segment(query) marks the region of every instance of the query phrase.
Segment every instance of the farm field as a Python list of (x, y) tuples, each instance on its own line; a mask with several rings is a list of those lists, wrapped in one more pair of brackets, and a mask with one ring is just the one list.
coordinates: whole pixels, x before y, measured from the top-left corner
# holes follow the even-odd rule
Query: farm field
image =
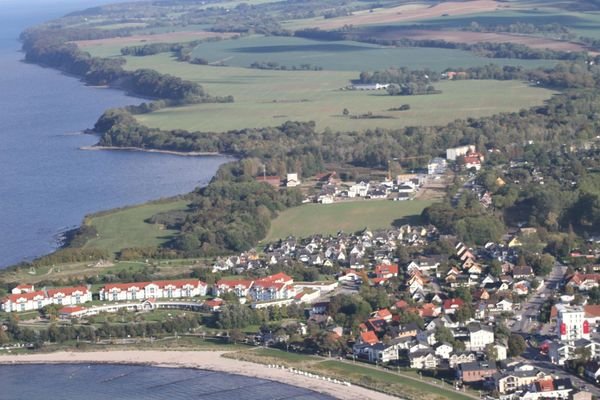
[(482, 25), (508, 25), (518, 23), (540, 25), (556, 23), (567, 27), (578, 36), (586, 36), (600, 38), (600, 11), (568, 11), (561, 8), (553, 7), (550, 2), (533, 8), (530, 3), (521, 5), (517, 2), (514, 6), (489, 12), (484, 12), (467, 15), (452, 15), (442, 18), (438, 17), (406, 22), (402, 21), (369, 26), (370, 29), (377, 29), (381, 27), (402, 26), (406, 27), (418, 23), (422, 28), (439, 30), (444, 29), (455, 29), (476, 22)]
[(400, 47), (389, 47), (353, 41), (322, 41), (293, 37), (266, 37), (258, 35), (232, 40), (202, 43), (194, 49), (193, 56), (204, 58), (210, 63), (223, 63), (228, 66), (248, 67), (255, 62), (275, 62), (288, 68), (305, 64), (321, 67), (326, 70), (360, 71), (387, 68), (391, 66), (402, 66), (412, 69), (429, 69), (440, 72), (448, 68), (481, 66), (493, 63), (501, 65), (520, 65), (530, 68), (555, 65), (555, 61), (545, 60), (494, 59), (479, 56), (471, 52), (451, 49)]
[(389, 228), (396, 220), (413, 223), (415, 219), (418, 219), (423, 209), (430, 205), (431, 201), (422, 201), (416, 200), (401, 202), (396, 202), (385, 200), (358, 200), (327, 205), (315, 204), (309, 204), (288, 209), (283, 212), (273, 221), (269, 232), (265, 241), (272, 241), (292, 235), (298, 237), (305, 237), (315, 233), (334, 234), (339, 231), (352, 232), (366, 228), (372, 229)]
[[(435, 88), (442, 90), (441, 94), (422, 96), (390, 96), (384, 91), (343, 91), (338, 89), (348, 84), (348, 79), (357, 76), (352, 74), (311, 72), (287, 73), (290, 79), (268, 81), (270, 73), (250, 75), (244, 70), (242, 75), (236, 75), (228, 82), (207, 84), (200, 80), (210, 93), (224, 95), (232, 94), (235, 98), (235, 103), (219, 104), (203, 104), (163, 109), (152, 113), (135, 116), (140, 122), (151, 127), (218, 132), (237, 129), (277, 126), (288, 120), (315, 121), (318, 129), (328, 128), (338, 131), (360, 131), (376, 127), (393, 129), (406, 126), (445, 124), (459, 118), (488, 116), (501, 112), (508, 112), (540, 104), (552, 96), (553, 92), (514, 81), (445, 81), (436, 83)], [(352, 119), (353, 115), (361, 115), (369, 112), (380, 117), (376, 119)], [(403, 104), (410, 104), (410, 111), (387, 111)], [(344, 108), (350, 111), (349, 117), (342, 114)], [(280, 76), (278, 71), (270, 71)]]
[(145, 34), (141, 34), (130, 36), (101, 39), (87, 40), (74, 42), (82, 49), (88, 52), (95, 57), (112, 57), (121, 55), (121, 48), (129, 46), (136, 46), (154, 43), (171, 43), (188, 42), (210, 38), (215, 38), (217, 37), (226, 38), (236, 35), (232, 33), (221, 33), (200, 30), (196, 31), (185, 31)]
[(114, 253), (126, 248), (137, 247), (153, 247), (161, 245), (173, 237), (176, 231), (162, 229), (158, 224), (150, 224), (144, 221), (158, 213), (178, 209), (185, 210), (188, 201), (179, 200), (162, 203), (150, 203), (123, 209), (103, 215), (90, 218), (90, 224), (97, 229), (97, 237), (88, 241), (83, 248), (95, 248), (104, 249)]
[(418, 3), (407, 4), (389, 8), (381, 8), (352, 13), (354, 15), (326, 19), (322, 17), (290, 21), (283, 27), (290, 29), (312, 28), (314, 27), (325, 30), (335, 29), (350, 25), (354, 26), (376, 24), (410, 21), (437, 17), (478, 13), (486, 11), (492, 11), (504, 5), (493, 0), (475, 0), (466, 2), (449, 2), (433, 5), (424, 3), (420, 4)]

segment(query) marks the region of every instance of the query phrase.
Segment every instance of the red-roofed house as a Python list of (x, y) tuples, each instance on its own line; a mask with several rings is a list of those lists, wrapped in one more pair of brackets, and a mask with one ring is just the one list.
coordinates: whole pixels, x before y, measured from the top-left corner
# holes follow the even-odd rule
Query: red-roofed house
[(1, 309), (6, 312), (17, 312), (38, 310), (47, 305), (52, 304), (51, 300), (47, 298), (45, 291), (34, 291), (29, 293), (12, 294), (2, 299)]
[(84, 307), (78, 306), (68, 306), (60, 309), (58, 313), (59, 313), (59, 318), (67, 320), (73, 318), (78, 318), (85, 314), (85, 313), (88, 309)]
[(53, 304), (68, 306), (81, 304), (92, 300), (92, 293), (87, 287), (83, 286), (77, 287), (71, 287), (52, 289), (47, 289), (47, 296)]
[(359, 340), (363, 343), (370, 344), (368, 345), (373, 345), (379, 342), (379, 340), (376, 334), (372, 331), (365, 331), (367, 332), (363, 332), (360, 334), (360, 338)]
[(213, 298), (215, 299), (204, 301), (203, 306), (206, 310), (213, 311), (218, 311), (224, 303), (223, 299), (217, 298)]
[(30, 293), (35, 291), (34, 285), (28, 284), (21, 284), (12, 289), (12, 294), (19, 294), (26, 293)]
[(379, 318), (384, 320), (387, 322), (391, 322), (392, 318), (392, 313), (386, 308), (373, 312), (371, 315), (374, 318)]
[(443, 302), (443, 309), (445, 314), (454, 314), (458, 309), (464, 305), (464, 303), (462, 299), (456, 298), (454, 299), (448, 299)]
[(168, 280), (152, 282), (142, 282), (118, 284), (106, 284), (100, 291), (100, 300), (109, 301), (131, 301), (161, 298), (179, 298), (201, 296), (206, 295), (207, 289), (206, 283), (195, 279), (185, 279), (183, 280)]
[(249, 293), (254, 301), (269, 301), (287, 299), (295, 298), (296, 291), (293, 285), (293, 279), (284, 273), (280, 273), (256, 280), (250, 289)]
[(377, 278), (386, 278), (386, 279), (399, 276), (398, 275), (398, 265), (394, 264), (381, 264), (376, 266), (375, 271), (376, 276), (377, 274)]
[(239, 297), (244, 297), (248, 296), (250, 289), (254, 283), (254, 281), (245, 279), (220, 279), (216, 284), (213, 289), (213, 294), (216, 296), (220, 296), (225, 293), (233, 292)]
[(598, 286), (600, 282), (600, 274), (581, 274), (577, 272), (571, 276), (568, 281), (567, 286), (575, 288), (581, 291), (585, 291), (589, 290)]

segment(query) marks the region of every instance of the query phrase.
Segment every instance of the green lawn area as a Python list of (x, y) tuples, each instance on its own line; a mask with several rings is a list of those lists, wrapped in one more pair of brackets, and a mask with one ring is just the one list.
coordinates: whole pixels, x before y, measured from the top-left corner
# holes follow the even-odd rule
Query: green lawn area
[(309, 204), (288, 209), (283, 212), (273, 221), (268, 235), (265, 241), (271, 241), (292, 235), (298, 237), (305, 237), (315, 233), (334, 234), (341, 230), (348, 232), (353, 232), (365, 228), (374, 229), (391, 227), (394, 220), (413, 220), (419, 216), (424, 208), (430, 205), (431, 201), (417, 200), (398, 202), (383, 200), (359, 200), (326, 205), (316, 204)]
[(258, 349), (252, 351), (252, 354), (256, 356), (273, 357), (292, 363), (317, 362), (321, 360), (319, 357), (309, 355), (287, 352), (277, 349)]
[(444, 387), (438, 386), (433, 386), (426, 383), (406, 378), (394, 373), (376, 370), (375, 369), (355, 364), (346, 363), (338, 361), (325, 361), (315, 365), (314, 368), (321, 371), (325, 374), (330, 373), (342, 378), (358, 382), (363, 386), (384, 389), (394, 389), (398, 393), (405, 393), (409, 398), (434, 399), (465, 400), (473, 398), (455, 391), (448, 384)]
[[(151, 113), (136, 116), (140, 122), (149, 126), (165, 129), (183, 129), (191, 131), (212, 131), (216, 132), (238, 129), (277, 126), (289, 120), (306, 121), (315, 121), (318, 129), (329, 128), (333, 130), (345, 131), (364, 130), (377, 127), (393, 129), (405, 126), (428, 125), (442, 125), (459, 118), (488, 116), (501, 112), (510, 112), (540, 104), (554, 93), (549, 90), (530, 86), (525, 83), (514, 81), (473, 80), (469, 81), (442, 81), (434, 84), (441, 94), (422, 96), (390, 96), (384, 91), (358, 91), (340, 90), (358, 77), (359, 72), (343, 71), (269, 71), (235, 67), (201, 66), (178, 62), (166, 54), (144, 57), (127, 57), (127, 69), (150, 68), (200, 83), (211, 95), (233, 95), (236, 102), (223, 104), (200, 104), (164, 109)], [(352, 115), (371, 113), (385, 118), (379, 119), (353, 119), (341, 113), (346, 107)], [(387, 111), (408, 103), (411, 109), (407, 111)]]
[(97, 229), (97, 237), (88, 241), (84, 247), (105, 249), (111, 252), (117, 252), (121, 249), (135, 247), (152, 247), (157, 246), (171, 239), (177, 231), (167, 230), (157, 224), (150, 224), (144, 221), (158, 213), (177, 209), (184, 210), (188, 201), (178, 200), (162, 203), (151, 203), (133, 207), (90, 218), (90, 224)]

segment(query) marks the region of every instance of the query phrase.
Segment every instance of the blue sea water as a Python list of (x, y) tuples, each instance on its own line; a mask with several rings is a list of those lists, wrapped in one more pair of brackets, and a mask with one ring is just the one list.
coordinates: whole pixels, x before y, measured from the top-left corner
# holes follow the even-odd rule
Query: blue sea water
[(51, 69), (23, 63), (18, 36), (26, 27), (83, 8), (98, 5), (99, 1), (85, 0), (0, 0), (0, 268), (50, 252), (56, 248), (56, 234), (68, 228), (78, 225), (86, 214), (94, 212), (188, 192), (197, 186), (206, 184), (214, 174), (219, 165), (228, 160), (224, 157), (180, 157), (171, 155), (116, 151), (84, 151), (79, 148), (97, 143), (97, 137), (78, 133), (91, 127), (105, 109), (141, 102), (116, 90), (87, 87), (78, 80)]
[(118, 365), (11, 365), (0, 367), (0, 399), (5, 400), (84, 400), (187, 400), (191, 399), (230, 400), (328, 400), (332, 397), (301, 388), (267, 380), (200, 370)]

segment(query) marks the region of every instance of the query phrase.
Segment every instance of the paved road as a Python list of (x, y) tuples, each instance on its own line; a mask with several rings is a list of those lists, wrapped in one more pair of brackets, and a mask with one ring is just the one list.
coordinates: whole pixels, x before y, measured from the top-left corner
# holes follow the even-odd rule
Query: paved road
[(538, 291), (526, 302), (521, 305), (521, 310), (516, 312), (516, 315), (521, 315), (521, 320), (513, 324), (510, 328), (511, 332), (527, 334), (534, 332), (542, 333), (543, 330), (546, 334), (554, 327), (548, 326), (540, 327), (541, 324), (537, 321), (540, 309), (545, 300), (557, 291), (557, 288), (566, 272), (567, 267), (557, 262), (549, 275), (547, 276), (542, 288)]

